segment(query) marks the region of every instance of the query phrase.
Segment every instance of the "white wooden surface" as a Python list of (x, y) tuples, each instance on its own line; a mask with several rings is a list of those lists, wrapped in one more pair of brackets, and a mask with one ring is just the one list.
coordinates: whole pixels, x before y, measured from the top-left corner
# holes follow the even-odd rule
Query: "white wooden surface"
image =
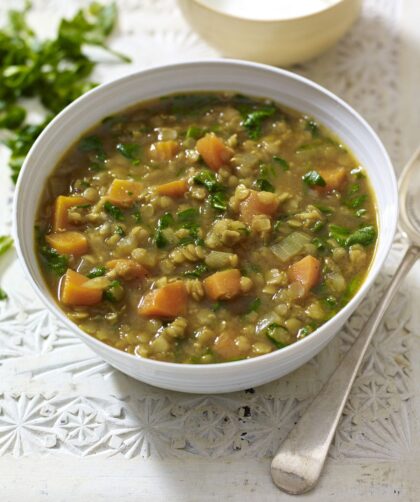
[[(10, 295), (10, 302), (0, 303), (0, 502), (43, 501), (135, 501), (292, 500), (273, 486), (269, 474), (270, 456), (333, 369), (371, 310), (403, 251), (404, 243), (399, 235), (380, 280), (344, 330), (318, 357), (291, 375), (250, 392), (201, 397), (162, 391), (132, 380), (108, 367), (57, 323), (34, 298), (12, 253), (0, 266), (0, 282)], [(417, 265), (390, 309), (383, 327), (378, 333), (352, 393), (319, 486), (301, 499), (312, 501), (420, 501), (420, 340), (418, 300), (420, 296), (420, 269)], [(420, 79), (420, 2), (416, 0), (365, 0), (362, 18), (346, 38), (324, 56), (296, 70), (322, 83), (351, 103), (371, 122), (384, 140), (398, 171), (420, 138), (420, 103), (417, 96)], [(133, 66), (105, 64), (98, 67), (97, 76), (102, 82), (150, 65), (215, 56), (215, 52), (198, 39), (183, 22), (174, 0), (120, 0), (120, 28), (112, 46), (133, 56)], [(35, 0), (31, 20), (45, 33), (53, 32), (57, 16), (71, 12), (86, 1)], [(10, 186), (6, 168), (0, 170), (0, 233), (7, 231), (10, 221)], [(17, 1), (3, 0), (0, 5), (0, 15)], [(4, 166), (6, 151), (0, 148), (0, 161)]]

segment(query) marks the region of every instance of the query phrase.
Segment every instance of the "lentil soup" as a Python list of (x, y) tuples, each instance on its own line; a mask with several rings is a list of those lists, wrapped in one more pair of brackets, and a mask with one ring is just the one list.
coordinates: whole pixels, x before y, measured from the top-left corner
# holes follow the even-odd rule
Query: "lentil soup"
[(37, 215), (36, 246), (46, 282), (66, 315), (87, 333), (112, 346), (142, 357), (182, 363), (215, 363), (252, 357), (278, 350), (310, 334), (329, 319), (351, 299), (363, 281), (373, 257), (377, 233), (375, 199), (363, 168), (336, 136), (312, 118), (269, 101), (225, 92), (173, 95), (140, 104), (120, 114), (108, 117), (86, 134), (65, 154), (49, 179)]

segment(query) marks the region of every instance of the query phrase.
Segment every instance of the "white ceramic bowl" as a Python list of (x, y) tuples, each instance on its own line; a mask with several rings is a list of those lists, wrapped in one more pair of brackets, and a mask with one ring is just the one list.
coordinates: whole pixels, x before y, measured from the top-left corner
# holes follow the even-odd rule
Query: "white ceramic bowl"
[[(273, 65), (288, 66), (306, 61), (320, 54), (334, 44), (347, 32), (359, 15), (361, 6), (363, 0), (334, 0), (333, 3), (306, 15), (298, 15), (294, 17), (255, 19), (247, 17), (243, 8), (241, 14), (235, 15), (226, 12), (226, 6), (222, 9), (216, 3), (212, 4), (207, 0), (177, 0), (185, 17), (193, 29), (207, 42), (219, 51), (223, 56), (245, 59)], [(241, 0), (245, 2), (251, 2), (258, 4), (258, 0)], [(296, 4), (301, 0), (295, 0)]]
[[(219, 393), (244, 389), (271, 381), (288, 373), (312, 358), (331, 340), (362, 300), (381, 268), (392, 242), (397, 220), (397, 188), (393, 169), (386, 151), (371, 127), (351, 108), (336, 96), (311, 81), (289, 72), (253, 63), (224, 60), (216, 60), (164, 66), (133, 74), (92, 90), (71, 104), (53, 120), (37, 140), (26, 159), (18, 182), (14, 204), (14, 229), (18, 255), (32, 286), (50, 311), (99, 355), (114, 367), (139, 380), (163, 388), (196, 393)], [(201, 90), (232, 90), (245, 94), (269, 98), (311, 115), (331, 129), (348, 145), (367, 171), (376, 193), (379, 217), (379, 235), (376, 252), (367, 278), (355, 296), (339, 313), (308, 337), (284, 349), (252, 359), (218, 364), (200, 365), (169, 363), (140, 358), (115, 349), (86, 334), (67, 318), (54, 300), (43, 278), (34, 250), (34, 220), (40, 198), (48, 177), (63, 154), (84, 132), (105, 117), (120, 111), (140, 101), (177, 92), (199, 91)]]

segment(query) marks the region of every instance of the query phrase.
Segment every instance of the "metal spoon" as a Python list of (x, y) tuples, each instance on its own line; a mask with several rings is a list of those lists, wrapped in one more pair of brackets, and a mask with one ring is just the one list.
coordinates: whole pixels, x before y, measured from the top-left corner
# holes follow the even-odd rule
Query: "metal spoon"
[(409, 246), (388, 288), (354, 343), (330, 378), (309, 406), (304, 415), (281, 445), (271, 464), (271, 473), (274, 483), (285, 492), (292, 494), (302, 494), (313, 488), (319, 479), (331, 443), (348, 396), (369, 344), (400, 284), (420, 255), (420, 147), (409, 161), (401, 176), (399, 185), (400, 227), (410, 240)]

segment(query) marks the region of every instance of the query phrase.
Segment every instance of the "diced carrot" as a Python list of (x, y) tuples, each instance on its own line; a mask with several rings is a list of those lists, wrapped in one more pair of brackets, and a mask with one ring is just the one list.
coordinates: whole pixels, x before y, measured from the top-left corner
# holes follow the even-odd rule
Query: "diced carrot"
[(318, 186), (314, 187), (320, 192), (328, 192), (334, 190), (341, 190), (346, 181), (347, 177), (346, 171), (344, 167), (339, 167), (332, 169), (319, 169), (318, 171), (321, 176), (325, 181), (326, 185), (322, 187)]
[(53, 220), (53, 229), (55, 232), (68, 230), (71, 225), (68, 218), (68, 210), (72, 207), (76, 207), (74, 206), (89, 204), (89, 201), (83, 197), (79, 196), (65, 196), (61, 195), (56, 198), (54, 209)]
[(87, 239), (85, 235), (80, 232), (72, 231), (66, 231), (64, 232), (58, 232), (50, 234), (45, 237), (49, 245), (53, 248), (59, 253), (64, 254), (72, 254), (78, 256), (82, 255), (88, 252), (89, 247)]
[(248, 224), (252, 223), (252, 219), (255, 215), (264, 214), (271, 217), (277, 210), (279, 203), (278, 198), (270, 192), (258, 192), (254, 190), (250, 190), (250, 193), (247, 198), (240, 203), (239, 208), (240, 216), (243, 221)]
[(133, 204), (141, 192), (142, 188), (143, 188), (141, 183), (132, 180), (114, 179), (109, 188), (106, 198), (112, 203), (118, 206), (127, 207)]
[(306, 295), (311, 288), (315, 286), (319, 282), (320, 276), (320, 261), (311, 255), (308, 255), (297, 262), (296, 262), (289, 267), (287, 272), (289, 280), (292, 282), (297, 281), (301, 283), (305, 290)]
[(188, 185), (187, 181), (182, 179), (183, 180), (178, 180), (159, 185), (156, 188), (156, 192), (161, 195), (166, 195), (170, 197), (182, 197), (188, 189)]
[(204, 160), (208, 167), (215, 171), (219, 170), (221, 166), (227, 164), (233, 155), (233, 152), (230, 148), (226, 146), (222, 139), (218, 137), (213, 133), (208, 133), (197, 141), (196, 146), (197, 150)]
[(214, 342), (213, 347), (213, 351), (225, 360), (236, 359), (241, 356), (241, 352), (239, 348), (234, 341), (237, 334), (231, 331), (224, 331), (218, 336)]
[(87, 306), (94, 305), (100, 302), (102, 299), (103, 290), (100, 288), (87, 287), (83, 285), (90, 280), (83, 275), (70, 269), (68, 269), (60, 284), (61, 288), (59, 298), (61, 302), (67, 305), (74, 305)]
[(126, 280), (141, 279), (145, 277), (149, 272), (143, 265), (139, 264), (133, 260), (129, 259), (115, 259), (107, 262), (106, 267), (111, 270), (115, 270), (116, 274)]
[(176, 281), (159, 288), (152, 291), (143, 296), (138, 307), (138, 311), (140, 315), (148, 317), (173, 318), (181, 315), (185, 315), (187, 308), (187, 293), (185, 285), (182, 281)]
[(150, 149), (150, 153), (152, 157), (156, 160), (161, 161), (168, 161), (172, 159), (176, 154), (179, 150), (179, 145), (176, 141), (172, 140), (168, 140), (166, 141), (159, 141), (151, 145)]
[(239, 269), (228, 269), (213, 274), (204, 279), (203, 284), (206, 295), (212, 300), (217, 300), (221, 299), (225, 300), (232, 299), (240, 293), (240, 283), (241, 275)]

